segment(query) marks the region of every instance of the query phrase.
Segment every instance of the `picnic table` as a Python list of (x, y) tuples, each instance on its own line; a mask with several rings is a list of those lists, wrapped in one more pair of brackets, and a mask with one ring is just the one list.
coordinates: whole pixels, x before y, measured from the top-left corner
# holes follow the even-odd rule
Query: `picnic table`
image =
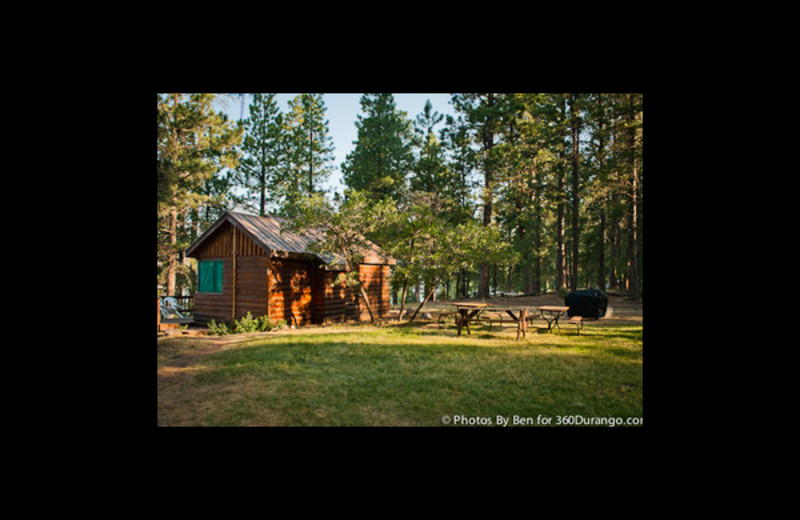
[(565, 314), (569, 310), (569, 306), (540, 306), (538, 308), (540, 315), (548, 324), (548, 331), (552, 331), (552, 324), (555, 323), (556, 327), (560, 329), (558, 322), (559, 318)]
[(517, 325), (517, 335), (516, 339), (519, 340), (520, 336), (526, 337), (528, 315), (527, 314), (528, 308), (510, 309), (512, 308), (491, 308), (485, 303), (461, 303), (455, 304), (457, 308), (456, 320), (457, 334), (460, 337), (462, 328), (466, 327), (468, 334), (471, 334), (469, 325), (471, 321), (480, 320), (480, 314), (483, 312), (496, 312), (505, 313), (509, 315), (511, 319), (486, 320), (491, 324), (492, 321), (505, 322), (515, 322)]
[(455, 319), (458, 330), (457, 335), (461, 335), (462, 326), (467, 328), (467, 333), (470, 334), (469, 323), (472, 320), (480, 313), (482, 309), (488, 307), (488, 304), (484, 303), (456, 303), (457, 313)]

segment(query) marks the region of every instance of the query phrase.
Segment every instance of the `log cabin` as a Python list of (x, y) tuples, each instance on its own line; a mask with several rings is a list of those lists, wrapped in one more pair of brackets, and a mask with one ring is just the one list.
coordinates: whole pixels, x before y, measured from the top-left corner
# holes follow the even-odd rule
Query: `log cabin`
[[(369, 314), (359, 291), (334, 283), (345, 265), (334, 257), (311, 252), (308, 247), (319, 238), (313, 231), (302, 235), (282, 230), (283, 218), (272, 216), (262, 217), (229, 211), (223, 215), (189, 246), (185, 255), (198, 259), (198, 284), (195, 296), (195, 322), (205, 322), (211, 319), (228, 322), (244, 317), (249, 311), (254, 318), (267, 314), (272, 321), (283, 319), (290, 325), (319, 324), (352, 320), (369, 320)], [(388, 317), (390, 308), (389, 293), (390, 266), (397, 263), (370, 241), (369, 249), (363, 252), (363, 262), (358, 266), (360, 279), (368, 296), (375, 320)]]

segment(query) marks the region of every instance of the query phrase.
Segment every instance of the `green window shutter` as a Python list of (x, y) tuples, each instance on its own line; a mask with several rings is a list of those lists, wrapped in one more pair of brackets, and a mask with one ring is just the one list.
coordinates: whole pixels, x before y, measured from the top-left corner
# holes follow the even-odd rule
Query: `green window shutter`
[(198, 268), (198, 292), (204, 293), (211, 292), (213, 285), (213, 270), (211, 267), (211, 261), (200, 261)]
[(222, 260), (205, 260), (199, 262), (198, 271), (198, 292), (205, 293), (222, 293), (222, 286), (223, 268), (224, 264)]
[(222, 260), (216, 260), (214, 267), (214, 293), (223, 293), (223, 268), (224, 264)]

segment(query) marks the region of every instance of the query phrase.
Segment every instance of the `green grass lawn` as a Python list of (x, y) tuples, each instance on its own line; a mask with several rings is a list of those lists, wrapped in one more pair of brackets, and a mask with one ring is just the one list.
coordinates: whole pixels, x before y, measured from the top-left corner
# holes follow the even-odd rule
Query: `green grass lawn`
[(456, 336), (453, 327), (390, 326), (330, 327), (312, 334), (267, 335), (230, 348), (202, 352), (186, 338), (159, 341), (157, 424), (165, 426), (406, 426), (458, 427), (465, 419), (497, 425), (497, 416), (549, 420), (552, 427), (563, 421), (586, 425), (591, 418), (639, 421), (642, 416), (642, 323), (625, 321), (617, 323), (600, 321), (588, 324), (579, 336), (572, 327), (544, 335), (530, 329), (526, 339), (516, 342), (514, 329), (491, 330), (479, 326), (469, 335)]

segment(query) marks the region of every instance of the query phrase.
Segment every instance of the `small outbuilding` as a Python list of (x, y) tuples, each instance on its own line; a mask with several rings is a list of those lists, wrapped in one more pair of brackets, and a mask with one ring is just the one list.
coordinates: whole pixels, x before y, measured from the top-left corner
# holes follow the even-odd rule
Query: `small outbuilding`
[[(345, 266), (334, 258), (309, 251), (308, 247), (319, 238), (313, 231), (302, 235), (281, 230), (284, 218), (272, 216), (262, 217), (229, 211), (224, 214), (186, 250), (186, 255), (198, 259), (198, 288), (195, 295), (195, 320), (201, 322), (211, 320), (230, 322), (251, 313), (253, 317), (268, 315), (272, 321), (282, 319), (289, 324), (299, 325), (369, 319), (369, 313), (358, 292), (333, 282)], [(390, 265), (397, 263), (371, 242), (358, 269), (375, 318), (387, 318), (390, 309), (389, 290)]]

